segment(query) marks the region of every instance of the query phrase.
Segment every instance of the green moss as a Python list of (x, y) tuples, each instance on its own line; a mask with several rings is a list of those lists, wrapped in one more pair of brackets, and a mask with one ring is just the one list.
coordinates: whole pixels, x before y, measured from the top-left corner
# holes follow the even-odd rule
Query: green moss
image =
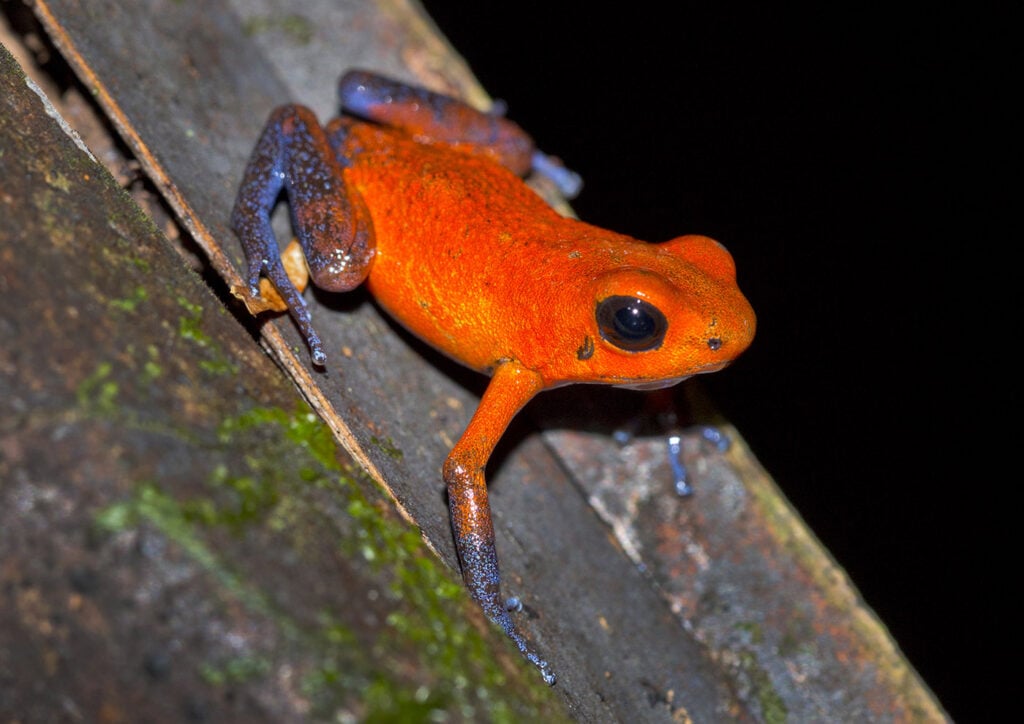
[(758, 663), (754, 652), (741, 652), (739, 661), (741, 669), (745, 672), (753, 689), (754, 696), (760, 708), (761, 720), (770, 724), (784, 724), (788, 718), (788, 710), (782, 698), (773, 686), (769, 675)]
[[(291, 441), (308, 452), (317, 463), (341, 476), (334, 483), (347, 497), (346, 511), (356, 524), (353, 535), (337, 541), (347, 556), (357, 555), (371, 563), (376, 570), (388, 571), (390, 578), (388, 592), (395, 599), (410, 604), (414, 614), (393, 613), (389, 618), (389, 625), (399, 639), (415, 641), (431, 660), (424, 663), (447, 679), (455, 678), (464, 666), (468, 652), (478, 665), (488, 662), (489, 655), (486, 642), (455, 607), (465, 605), (469, 599), (461, 583), (426, 549), (418, 532), (382, 512), (390, 503), (381, 497), (374, 501), (368, 498), (356, 484), (342, 469), (337, 460), (335, 442), (327, 427), (311, 412), (289, 415), (280, 409), (255, 409), (220, 426), (221, 439), (226, 440), (242, 431), (269, 424), (279, 426)], [(486, 665), (488, 685), (504, 684), (504, 673), (496, 667)], [(299, 475), (308, 483), (324, 485), (328, 482), (315, 475), (307, 464)]]
[(181, 337), (196, 343), (202, 347), (210, 345), (210, 339), (202, 329), (202, 320), (203, 310), (202, 306), (194, 303), (183, 297), (179, 297), (176, 301), (185, 310), (186, 314), (179, 318), (178, 332)]
[(778, 655), (786, 659), (805, 654), (816, 658), (822, 655), (818, 648), (818, 641), (810, 622), (803, 616), (794, 615), (788, 619), (777, 646)]
[(238, 374), (238, 365), (226, 359), (219, 359), (215, 360), (204, 360), (199, 362), (200, 368), (212, 375), (227, 375), (232, 376)]
[(139, 518), (137, 511), (133, 503), (121, 502), (100, 510), (95, 517), (95, 524), (99, 529), (112, 532), (118, 532), (134, 526), (138, 524)]
[(321, 633), (326, 641), (335, 646), (349, 646), (356, 645), (358, 640), (353, 631), (349, 628), (339, 622), (328, 612), (322, 612), (318, 618)]
[(109, 378), (113, 369), (112, 364), (108, 362), (99, 363), (94, 373), (81, 382), (76, 390), (76, 397), (79, 407), (85, 410), (91, 410), (101, 414), (110, 414), (115, 410), (119, 388), (117, 383)]
[(209, 357), (198, 362), (199, 367), (204, 371), (213, 375), (234, 375), (238, 373), (238, 365), (232, 360), (221, 354), (219, 350), (203, 329), (203, 307), (190, 301), (182, 296), (175, 299), (186, 313), (179, 318), (178, 329), (179, 336), (183, 339), (193, 342), (208, 353)]
[(63, 192), (67, 193), (71, 190), (73, 183), (67, 176), (59, 172), (54, 172), (45, 174), (45, 181), (51, 186), (58, 189)]
[(108, 302), (109, 306), (115, 310), (125, 312), (133, 312), (143, 303), (148, 300), (148, 293), (144, 286), (138, 286), (129, 297), (121, 299), (113, 299)]
[(286, 14), (282, 15), (274, 15), (254, 16), (246, 19), (243, 24), (243, 31), (248, 35), (252, 36), (270, 31), (278, 30), (289, 36), (300, 45), (307, 45), (313, 38), (314, 28), (310, 21), (303, 16), (296, 14)]
[(433, 712), (437, 711), (442, 712), (450, 709), (453, 702), (444, 692), (425, 686), (418, 687), (414, 690), (395, 691), (388, 681), (381, 679), (372, 682), (366, 691), (364, 700), (368, 710), (365, 721), (385, 723), (394, 722), (418, 722), (431, 721)]
[[(446, 711), (468, 720), (519, 721), (551, 696), (530, 667), (522, 661), (514, 695), (507, 692), (509, 671), (493, 658), (488, 641), (468, 614), (473, 604), (456, 576), (427, 549), (420, 534), (396, 514), (389, 499), (372, 482), (340, 464), (335, 441), (328, 428), (306, 407), (292, 413), (276, 408), (256, 408), (222, 422), (217, 429), (218, 448), (245, 451), (244, 455), (232, 455), (211, 470), (199, 488), (180, 500), (151, 483), (139, 483), (132, 497), (100, 511), (95, 523), (104, 531), (121, 531), (147, 522), (182, 547), (201, 567), (213, 575), (227, 595), (272, 621), (286, 639), (294, 640), (314, 656), (315, 667), (306, 670), (300, 683), (317, 717), (331, 717), (359, 702), (360, 718), (369, 721), (424, 721)], [(292, 550), (300, 563), (307, 546), (322, 546), (326, 536), (336, 536), (334, 543), (345, 560), (368, 562), (362, 575), (372, 578), (381, 598), (375, 606), (387, 614), (370, 647), (351, 626), (352, 612), (321, 611), (314, 623), (302, 623), (274, 604), (274, 593), (248, 585), (208, 540), (219, 529), (238, 536), (252, 533)], [(210, 684), (227, 684), (236, 676), (257, 677), (271, 672), (270, 658), (209, 662), (201, 673)]]
[(372, 444), (383, 452), (389, 457), (395, 460), (401, 460), (405, 454), (398, 448), (390, 437), (379, 438), (373, 435), (370, 439), (371, 444)]
[(205, 525), (229, 527), (237, 533), (253, 522), (264, 520), (281, 499), (278, 487), (270, 478), (231, 474), (225, 465), (216, 466), (208, 481), (208, 486), (226, 491), (228, 495), (219, 496), (217, 500), (203, 497), (187, 500), (181, 504), (182, 513), (188, 520)]
[(152, 360), (144, 361), (143, 370), (144, 380), (147, 384), (153, 382), (163, 374), (163, 369), (158, 363)]
[(201, 667), (200, 674), (207, 683), (220, 686), (239, 683), (264, 676), (272, 670), (272, 663), (266, 658), (255, 656), (244, 656), (233, 659), (229, 659), (220, 665), (205, 664)]
[(196, 532), (192, 523), (175, 500), (163, 492), (154, 484), (147, 482), (140, 485), (131, 499), (109, 506), (98, 513), (94, 521), (100, 529), (115, 532), (136, 527), (143, 521), (150, 523), (168, 538), (180, 546), (199, 565), (216, 578), (223, 590), (251, 610), (273, 619), (282, 630), (292, 632), (296, 628), (286, 618), (275, 615), (273, 608), (261, 592), (245, 584), (240, 577), (222, 563), (212, 548), (206, 544)]
[(764, 639), (764, 633), (760, 623), (753, 621), (749, 621), (747, 622), (739, 622), (734, 625), (734, 628), (747, 633), (750, 638), (750, 642), (756, 645), (762, 643)]

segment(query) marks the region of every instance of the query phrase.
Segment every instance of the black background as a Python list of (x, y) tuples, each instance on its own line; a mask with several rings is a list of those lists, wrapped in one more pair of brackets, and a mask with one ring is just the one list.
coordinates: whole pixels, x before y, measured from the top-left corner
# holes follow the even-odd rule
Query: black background
[(985, 720), (1003, 710), (999, 671), (1014, 659), (1014, 620), (1001, 612), (1019, 568), (1000, 562), (1009, 544), (1016, 485), (1007, 454), (1020, 394), (999, 369), (1010, 366), (1017, 328), (1011, 271), (1018, 239), (997, 221), (1021, 173), (1012, 165), (1007, 96), (1020, 95), (1020, 77), (1010, 64), (1009, 20), (933, 6), (874, 15), (841, 6), (795, 12), (763, 7), (581, 3), (449, 4), (431, 0), (426, 9), (491, 94), (508, 102), (510, 115), (586, 180), (574, 207), (585, 221), (656, 242), (685, 233), (704, 233), (723, 241), (736, 258), (741, 285), (759, 315), (758, 337), (749, 352), (730, 369), (702, 379), (715, 401), (738, 428), (808, 524), (851, 577), (951, 715), (959, 721)]

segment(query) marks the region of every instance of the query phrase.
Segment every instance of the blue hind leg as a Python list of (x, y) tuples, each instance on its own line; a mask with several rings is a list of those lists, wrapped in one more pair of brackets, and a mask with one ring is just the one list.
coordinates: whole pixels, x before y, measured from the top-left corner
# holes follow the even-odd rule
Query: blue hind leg
[(431, 143), (441, 143), (468, 153), (488, 156), (523, 177), (532, 170), (550, 179), (568, 199), (577, 196), (582, 184), (580, 177), (562, 165), (560, 161), (537, 150), (530, 136), (500, 113), (484, 113), (455, 98), (365, 71), (353, 70), (345, 74), (339, 82), (339, 95), (343, 112), (399, 129)]

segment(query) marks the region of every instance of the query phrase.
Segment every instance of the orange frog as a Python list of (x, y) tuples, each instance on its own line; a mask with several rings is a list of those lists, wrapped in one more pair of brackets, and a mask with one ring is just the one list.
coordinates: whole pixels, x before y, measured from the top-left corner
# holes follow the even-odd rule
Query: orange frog
[(248, 257), (250, 294), (258, 297), (260, 276), (265, 274), (280, 293), (311, 350), (313, 362), (321, 367), (327, 359), (302, 297), (285, 272), (269, 215), (283, 190), (290, 204), (294, 231), (304, 251), (312, 282), (324, 290), (347, 291), (365, 281), (376, 300), (409, 330), (458, 361), (492, 377), (480, 405), (443, 465), (453, 530), (464, 582), (489, 617), (501, 626), (550, 684), (554, 679), (547, 664), (516, 629), (500, 590), (500, 579), (484, 471), (488, 458), (513, 416), (540, 390), (572, 383), (598, 383), (644, 389), (667, 387), (696, 374), (721, 370), (749, 346), (755, 333), (755, 313), (736, 285), (733, 258), (719, 243), (702, 236), (685, 236), (655, 245), (560, 216), (520, 179), (532, 169), (549, 177), (569, 196), (578, 188), (578, 179), (556, 161), (536, 151), (530, 138), (515, 124), (498, 115), (479, 112), (457, 100), (362, 71), (352, 71), (339, 81), (343, 115), (322, 127), (308, 108), (290, 104), (273, 111), (245, 172), (231, 221)]

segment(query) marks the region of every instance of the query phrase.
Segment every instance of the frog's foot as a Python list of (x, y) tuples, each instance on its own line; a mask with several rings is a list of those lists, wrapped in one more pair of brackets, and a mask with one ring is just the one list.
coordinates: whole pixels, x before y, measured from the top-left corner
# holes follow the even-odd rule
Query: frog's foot
[[(665, 436), (667, 458), (673, 474), (675, 491), (682, 497), (691, 496), (694, 492), (689, 472), (683, 458), (683, 436), (698, 436), (704, 444), (710, 444), (715, 451), (721, 453), (727, 451), (730, 445), (729, 438), (718, 427), (707, 425), (694, 425), (683, 430), (670, 433)], [(618, 445), (625, 446), (635, 438), (644, 419), (641, 414), (629, 419), (623, 426), (616, 429), (611, 435)]]
[(522, 605), (518, 598), (503, 599), (500, 594), (500, 578), (492, 528), (488, 517), (483, 534), (460, 534), (459, 518), (453, 514), (453, 522), (456, 532), (456, 543), (465, 584), (487, 617), (499, 626), (514, 643), (526, 659), (539, 669), (543, 680), (550, 685), (556, 681), (548, 665), (517, 629), (509, 611), (521, 609)]
[(496, 551), (492, 539), (481, 539), (475, 535), (457, 539), (464, 580), (472, 596), (479, 604), (488, 618), (502, 628), (526, 659), (538, 668), (545, 683), (551, 685), (555, 683), (555, 677), (547, 663), (516, 628), (510, 612), (520, 612), (524, 606), (518, 597), (502, 598), (499, 591), (500, 579), (498, 572)]
[(325, 365), (327, 357), (321, 340), (313, 324), (309, 310), (302, 295), (294, 285), (278, 256), (272, 256), (272, 252), (250, 262), (249, 273), (249, 282), (250, 294), (257, 299), (261, 297), (259, 281), (261, 274), (265, 274), (286, 304), (290, 314), (309, 348), (313, 364), (321, 368)]
[[(694, 491), (689, 476), (682, 454), (682, 436), (678, 434), (672, 434), (667, 437), (668, 459), (673, 472), (675, 488), (678, 495), (685, 497), (692, 495)], [(721, 453), (726, 451), (731, 443), (728, 438), (718, 427), (701, 425), (689, 430), (700, 436), (703, 441), (711, 444), (717, 452)]]
[(235, 207), (232, 222), (248, 258), (248, 293), (255, 299), (261, 299), (260, 278), (264, 275), (272, 284), (284, 302), (310, 350), (312, 362), (321, 368), (325, 363), (327, 357), (320, 338), (314, 327), (309, 311), (304, 299), (285, 269), (267, 215), (259, 213), (260, 209), (241, 196)]
[(535, 151), (531, 158), (531, 167), (533, 171), (551, 180), (566, 199), (573, 199), (580, 193), (583, 183), (581, 176), (564, 166), (560, 160), (552, 156), (547, 155), (539, 151)]
[(493, 612), (488, 610), (488, 606), (484, 605), (485, 613), (504, 630), (506, 634), (515, 644), (525, 658), (539, 669), (543, 681), (550, 686), (556, 682), (556, 678), (547, 662), (542, 658), (516, 629), (509, 611), (517, 612), (522, 610), (523, 605), (518, 597), (510, 597), (499, 611)]
[(675, 489), (677, 494), (682, 497), (687, 497), (693, 494), (694, 490), (689, 480), (688, 472), (682, 457), (682, 439), (680, 435), (669, 435), (667, 439), (668, 453), (668, 459), (673, 472)]
[[(545, 683), (552, 686), (556, 681), (555, 677), (546, 661), (540, 658), (517, 632), (512, 627), (511, 631), (503, 625), (503, 627), (526, 658), (538, 668)], [(518, 613), (524, 611), (524, 606), (520, 598), (511, 595), (505, 602), (505, 610), (509, 613)]]

